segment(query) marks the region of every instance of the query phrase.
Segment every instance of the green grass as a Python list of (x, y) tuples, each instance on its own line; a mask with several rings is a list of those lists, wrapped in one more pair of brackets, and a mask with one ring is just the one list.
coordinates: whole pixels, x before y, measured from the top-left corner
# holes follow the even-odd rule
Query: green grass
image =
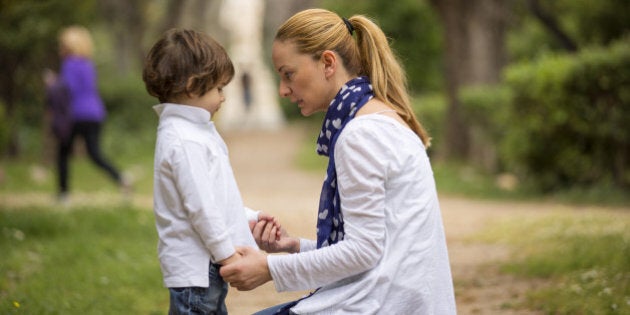
[[(168, 307), (168, 291), (163, 287), (157, 254), (157, 235), (150, 205), (137, 206), (122, 199), (115, 183), (88, 160), (79, 147), (71, 162), (71, 197), (69, 205), (62, 206), (54, 202), (56, 176), (53, 163), (45, 160), (45, 154), (27, 155), (18, 160), (0, 160), (0, 201), (0, 288), (0, 314), (163, 314)], [(113, 128), (103, 137), (103, 153), (126, 175), (133, 179), (135, 196), (150, 196), (152, 192), (153, 143), (151, 130), (131, 136)]]
[(96, 207), (70, 209), (63, 211), (47, 208), (0, 209), (0, 251), (2, 255), (0, 261), (0, 314), (161, 314), (168, 306), (168, 293), (162, 286), (159, 266), (156, 255), (157, 238), (152, 212), (123, 206), (104, 209)]
[(541, 219), (524, 220), (516, 218), (490, 229), (478, 237), (482, 240), (507, 243), (514, 251), (515, 255), (513, 259), (503, 265), (502, 270), (522, 277), (534, 279), (544, 279), (546, 284), (542, 289), (528, 293), (527, 307), (540, 310), (547, 314), (630, 314), (630, 217), (625, 213), (586, 211), (554, 214)]

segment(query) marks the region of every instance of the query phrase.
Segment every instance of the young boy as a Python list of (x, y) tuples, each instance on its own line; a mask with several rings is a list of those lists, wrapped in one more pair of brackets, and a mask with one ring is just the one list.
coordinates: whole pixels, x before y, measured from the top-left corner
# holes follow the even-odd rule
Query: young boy
[(233, 64), (222, 46), (210, 37), (197, 31), (173, 29), (165, 33), (152, 48), (146, 58), (143, 77), (148, 92), (162, 103), (153, 107), (159, 116), (155, 153), (154, 176), (154, 209), (159, 240), (158, 252), (165, 285), (170, 290), (170, 314), (227, 314), (225, 303), (227, 285), (219, 274), (219, 266), (238, 260), (241, 256), (235, 250), (235, 246), (257, 247), (247, 222), (273, 218), (244, 207), (229, 161), (227, 148), (211, 119), (225, 99), (222, 90), (234, 76)]

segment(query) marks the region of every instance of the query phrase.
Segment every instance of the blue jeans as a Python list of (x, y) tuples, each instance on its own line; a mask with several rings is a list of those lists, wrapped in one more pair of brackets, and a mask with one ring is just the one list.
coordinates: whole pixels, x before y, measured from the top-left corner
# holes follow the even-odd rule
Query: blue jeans
[(210, 263), (209, 270), (209, 287), (195, 287), (169, 288), (170, 298), (170, 302), (169, 315), (191, 315), (195, 314), (214, 315), (227, 315), (227, 308), (225, 302), (228, 290), (228, 285), (222, 278), (219, 273), (220, 265)]

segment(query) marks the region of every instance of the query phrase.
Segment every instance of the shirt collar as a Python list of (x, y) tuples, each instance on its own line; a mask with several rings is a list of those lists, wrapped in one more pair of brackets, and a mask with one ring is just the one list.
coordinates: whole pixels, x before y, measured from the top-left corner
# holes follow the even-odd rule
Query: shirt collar
[(179, 104), (167, 103), (164, 103), (153, 106), (154, 111), (156, 112), (159, 117), (181, 117), (185, 119), (194, 123), (202, 124), (211, 122), (211, 113), (204, 109), (197, 107), (187, 105)]

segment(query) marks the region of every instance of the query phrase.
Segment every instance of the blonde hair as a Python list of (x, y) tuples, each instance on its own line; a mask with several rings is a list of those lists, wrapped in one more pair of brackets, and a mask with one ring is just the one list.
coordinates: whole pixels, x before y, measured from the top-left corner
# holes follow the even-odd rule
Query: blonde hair
[(69, 55), (75, 55), (84, 57), (91, 58), (93, 53), (93, 43), (91, 35), (89, 31), (85, 27), (73, 25), (65, 28), (60, 32), (59, 37), (59, 41), (61, 48), (62, 52)]
[[(407, 90), (407, 82), (404, 70), (389, 45), (387, 38), (380, 28), (370, 19), (362, 15), (354, 15), (347, 20), (352, 27), (347, 26), (343, 19), (333, 12), (322, 9), (307, 9), (294, 15), (285, 22), (278, 30), (275, 37), (277, 41), (294, 43), (300, 53), (312, 55), (314, 59), (319, 59), (325, 50), (335, 51), (339, 55), (346, 70), (353, 75), (365, 75), (369, 77), (374, 89), (375, 97), (393, 107), (402, 118), (418, 136), (427, 148), (430, 144), (430, 137), (418, 120), (410, 104), (410, 100)], [(356, 34), (356, 40), (352, 34)]]

